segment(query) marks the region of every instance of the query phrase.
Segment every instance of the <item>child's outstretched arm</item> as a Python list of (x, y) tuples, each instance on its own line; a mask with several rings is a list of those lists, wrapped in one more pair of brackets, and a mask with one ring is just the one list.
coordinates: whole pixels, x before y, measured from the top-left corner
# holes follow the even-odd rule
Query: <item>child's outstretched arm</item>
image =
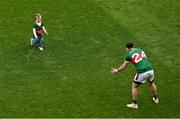
[(45, 32), (46, 35), (48, 35), (48, 33), (45, 28), (44, 26), (42, 27), (44, 32)]
[(34, 28), (33, 28), (33, 33), (35, 38), (39, 38), (38, 37), (36, 33), (36, 29)]

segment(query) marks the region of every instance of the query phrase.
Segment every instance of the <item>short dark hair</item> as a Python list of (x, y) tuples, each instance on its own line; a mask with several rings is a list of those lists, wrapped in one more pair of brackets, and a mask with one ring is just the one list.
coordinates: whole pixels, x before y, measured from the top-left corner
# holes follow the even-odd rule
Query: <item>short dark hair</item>
[(134, 44), (130, 42), (126, 43), (125, 47), (129, 49), (133, 48), (134, 46)]

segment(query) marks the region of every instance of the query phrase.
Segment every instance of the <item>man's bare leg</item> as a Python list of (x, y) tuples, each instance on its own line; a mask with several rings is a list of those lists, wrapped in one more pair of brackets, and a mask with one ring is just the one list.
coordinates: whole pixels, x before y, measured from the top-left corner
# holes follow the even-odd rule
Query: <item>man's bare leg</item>
[(138, 109), (137, 101), (138, 91), (138, 84), (137, 84), (133, 82), (132, 87), (132, 103), (131, 104), (127, 104), (127, 107), (135, 109)]
[(138, 85), (133, 82), (132, 87), (132, 100), (134, 104), (137, 104), (137, 100), (138, 92)]
[(156, 104), (160, 102), (159, 101), (157, 94), (157, 88), (154, 82), (149, 82), (151, 93), (152, 91), (153, 96), (153, 100)]

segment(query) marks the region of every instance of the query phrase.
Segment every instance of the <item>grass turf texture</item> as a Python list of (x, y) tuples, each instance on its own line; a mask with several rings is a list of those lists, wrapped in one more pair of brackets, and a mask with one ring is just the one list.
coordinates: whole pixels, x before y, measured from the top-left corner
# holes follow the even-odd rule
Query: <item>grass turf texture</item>
[[(0, 113), (0, 117), (180, 117), (179, 109), (180, 101), (179, 80), (180, 52), (179, 48), (180, 42), (180, 1), (178, 0), (83, 0), (0, 0), (0, 57)], [(140, 89), (139, 102), (140, 110), (133, 110), (126, 108), (126, 104), (131, 101), (131, 83), (135, 73), (134, 69), (132, 65), (124, 72), (115, 76), (111, 76), (110, 72), (111, 66), (117, 66), (124, 61), (125, 53), (123, 46), (126, 41), (133, 41), (139, 47), (145, 50), (155, 70), (156, 74), (155, 80), (158, 86), (161, 103), (157, 105), (152, 103), (151, 98), (152, 98), (147, 85), (143, 85)], [(42, 13), (44, 22), (49, 32), (48, 38), (45, 38), (45, 51), (41, 52), (37, 49), (29, 46), (29, 40), (32, 35), (32, 20), (31, 13), (38, 12)]]

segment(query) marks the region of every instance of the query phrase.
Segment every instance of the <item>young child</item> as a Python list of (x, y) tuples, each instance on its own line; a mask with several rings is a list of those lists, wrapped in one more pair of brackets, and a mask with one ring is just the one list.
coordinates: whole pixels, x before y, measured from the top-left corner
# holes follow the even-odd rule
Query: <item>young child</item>
[(44, 25), (41, 20), (42, 17), (40, 13), (36, 13), (34, 14), (33, 15), (33, 16), (35, 20), (35, 25), (33, 27), (33, 38), (31, 38), (31, 45), (33, 46), (34, 45), (38, 45), (39, 50), (43, 51), (44, 49), (43, 50), (43, 46), (44, 48), (43, 43), (44, 45), (43, 41), (44, 43), (43, 34), (44, 32), (47, 36), (48, 34), (44, 26)]

